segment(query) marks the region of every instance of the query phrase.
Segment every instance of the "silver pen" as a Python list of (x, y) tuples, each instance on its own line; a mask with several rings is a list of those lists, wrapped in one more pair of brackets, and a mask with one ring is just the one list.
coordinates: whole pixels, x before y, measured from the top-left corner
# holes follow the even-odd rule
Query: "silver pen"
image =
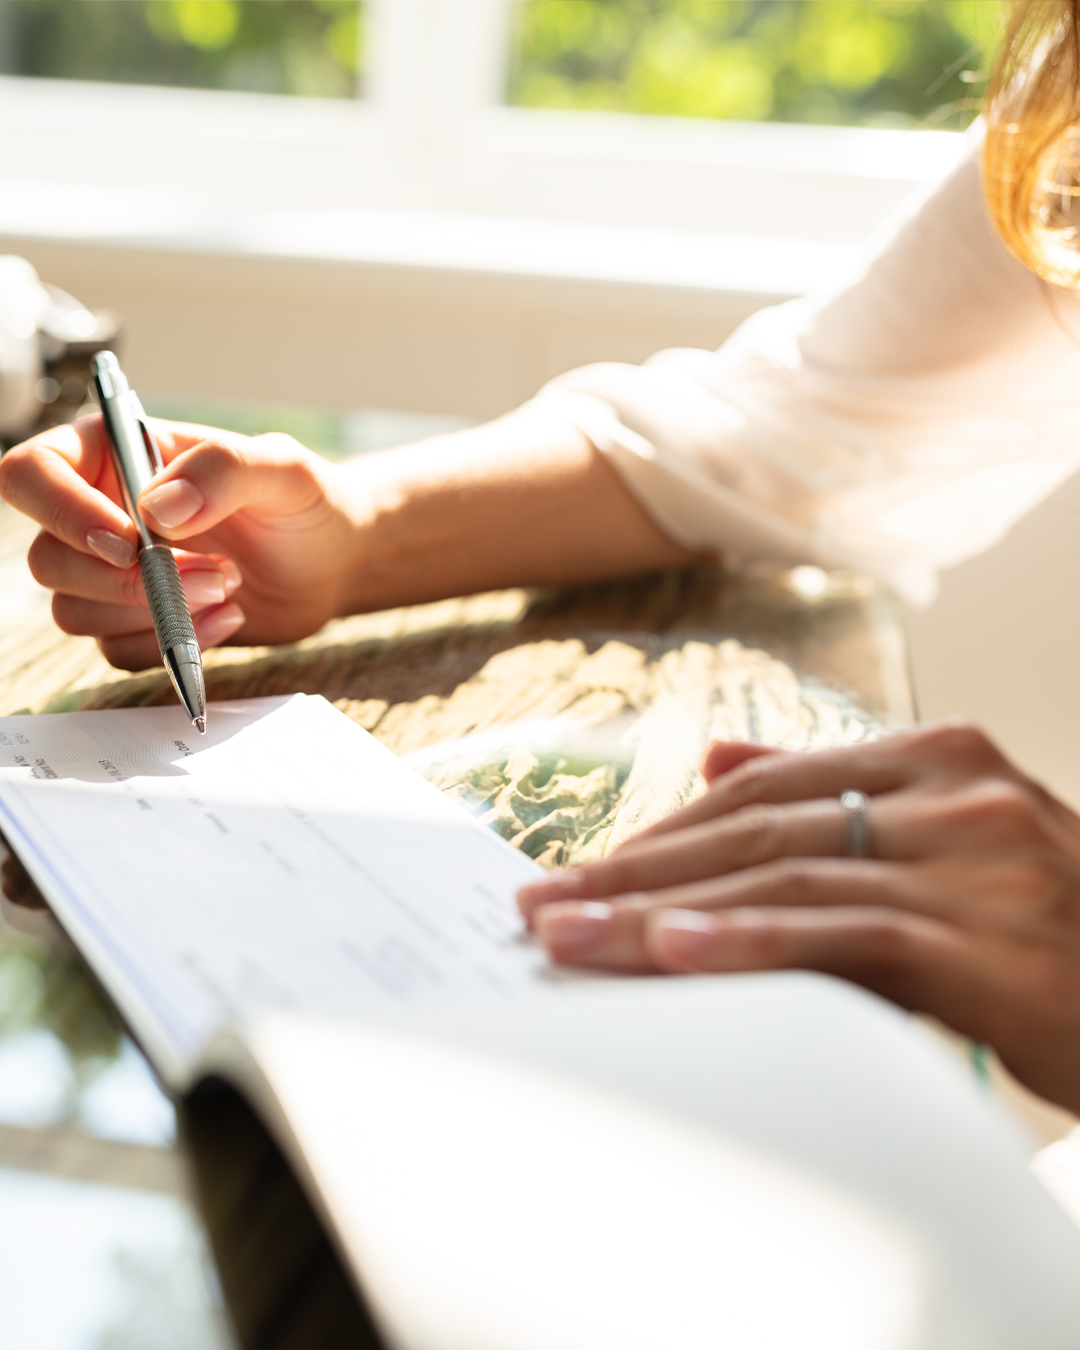
[(125, 508), (139, 535), (138, 563), (161, 655), (181, 703), (199, 733), (205, 733), (206, 703), (202, 659), (173, 552), (148, 529), (137, 507), (138, 497), (164, 462), (139, 400), (130, 388), (114, 354), (105, 350), (92, 358), (93, 380)]

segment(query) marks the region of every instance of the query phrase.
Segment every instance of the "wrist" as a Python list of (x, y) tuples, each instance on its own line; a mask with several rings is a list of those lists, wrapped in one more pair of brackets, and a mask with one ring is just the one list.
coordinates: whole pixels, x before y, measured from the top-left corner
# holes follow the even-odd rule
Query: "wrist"
[(339, 616), (373, 611), (409, 602), (402, 594), (401, 564), (403, 551), (397, 539), (396, 524), (407, 502), (401, 453), (391, 452), (363, 455), (334, 466), (339, 509), (347, 524), (340, 563), (341, 586), (337, 611)]

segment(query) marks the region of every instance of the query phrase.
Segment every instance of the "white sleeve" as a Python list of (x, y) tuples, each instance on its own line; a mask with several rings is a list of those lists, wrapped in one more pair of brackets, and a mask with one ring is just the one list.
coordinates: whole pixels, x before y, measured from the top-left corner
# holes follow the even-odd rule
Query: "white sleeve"
[(1080, 303), (1050, 291), (1006, 251), (984, 207), (977, 155), (973, 152), (897, 231), (852, 284), (825, 301), (791, 303), (762, 311), (743, 324), (718, 351), (675, 350), (660, 353), (641, 366), (600, 364), (572, 372), (546, 386), (537, 399), (552, 402), (605, 453), (643, 505), (670, 536), (689, 547), (719, 550), (730, 558), (805, 561), (862, 569), (880, 577), (915, 605), (932, 601), (938, 570), (989, 547), (1080, 464)]

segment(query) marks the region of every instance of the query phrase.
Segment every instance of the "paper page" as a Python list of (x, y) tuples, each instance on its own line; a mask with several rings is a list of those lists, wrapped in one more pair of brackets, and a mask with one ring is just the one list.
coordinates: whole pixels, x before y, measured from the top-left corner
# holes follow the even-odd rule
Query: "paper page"
[(178, 706), (0, 719), (0, 827), (166, 1079), (179, 1086), (211, 1034), (268, 1009), (353, 1014), (436, 1000), (519, 994), (550, 980), (541, 952), (525, 939), (513, 899), (516, 888), (537, 874), (538, 867), (464, 812), (324, 699), (301, 695), (212, 705), (205, 738), (194, 731)]

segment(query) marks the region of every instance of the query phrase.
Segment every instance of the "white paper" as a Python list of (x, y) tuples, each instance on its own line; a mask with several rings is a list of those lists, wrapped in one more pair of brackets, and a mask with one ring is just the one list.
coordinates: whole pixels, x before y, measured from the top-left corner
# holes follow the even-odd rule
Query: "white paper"
[(178, 707), (0, 718), (0, 827), (166, 1077), (180, 1085), (211, 1034), (268, 1009), (350, 1014), (429, 1001), (515, 993), (542, 986), (549, 978), (541, 953), (527, 941), (513, 901), (516, 888), (538, 874), (538, 867), (476, 821), (320, 697), (297, 696), (213, 704), (205, 737), (199, 737)]

